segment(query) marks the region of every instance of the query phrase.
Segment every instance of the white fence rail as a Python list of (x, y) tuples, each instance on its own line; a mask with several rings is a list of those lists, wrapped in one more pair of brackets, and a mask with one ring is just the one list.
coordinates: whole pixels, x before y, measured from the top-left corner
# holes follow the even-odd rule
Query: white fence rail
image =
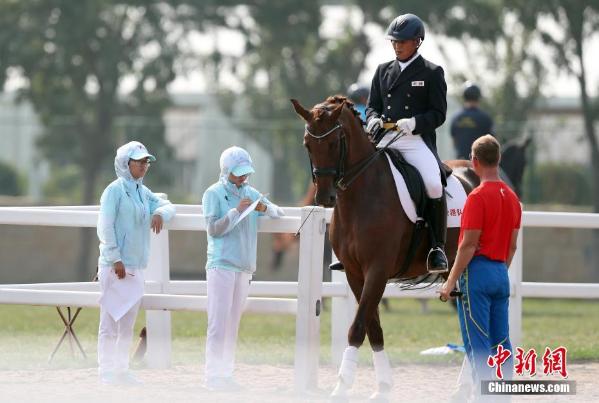
[[(355, 311), (355, 302), (343, 273), (332, 273), (332, 282), (322, 282), (322, 264), (325, 228), (331, 217), (331, 209), (306, 207), (301, 208), (284, 208), (287, 216), (278, 220), (263, 218), (259, 219), (259, 231), (273, 233), (295, 233), (305, 221), (301, 231), (298, 282), (252, 282), (247, 310), (254, 312), (294, 314), (296, 319), (295, 380), (298, 390), (317, 386), (318, 362), (320, 342), (320, 309), (322, 297), (332, 297), (331, 340), (333, 361), (338, 362), (347, 342), (347, 332)], [(205, 223), (199, 205), (177, 205), (177, 215), (159, 236), (153, 235), (150, 258), (142, 307), (147, 310), (148, 364), (157, 368), (170, 366), (171, 348), (171, 310), (206, 310), (206, 283), (202, 281), (170, 281), (168, 230), (205, 231)], [(14, 284), (0, 285), (0, 303), (59, 306), (98, 306), (99, 288), (97, 283), (84, 282), (78, 283)], [(522, 297), (553, 298), (599, 298), (599, 284), (522, 283), (522, 236), (520, 236), (519, 247), (510, 269), (511, 294), (510, 301), (510, 328), (513, 345), (518, 345), (521, 340)], [(96, 227), (98, 206), (62, 206), (58, 207), (0, 207), (0, 224), (40, 226)], [(599, 228), (599, 214), (528, 212), (523, 214), (523, 227)], [(434, 288), (411, 291), (400, 291), (396, 285), (388, 285), (384, 296), (395, 298), (438, 298)]]

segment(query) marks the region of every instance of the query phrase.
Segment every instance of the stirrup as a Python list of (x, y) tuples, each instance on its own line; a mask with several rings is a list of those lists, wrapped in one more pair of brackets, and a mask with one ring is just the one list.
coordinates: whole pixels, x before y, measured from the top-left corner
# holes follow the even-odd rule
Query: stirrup
[[(447, 258), (443, 249), (437, 246), (438, 247), (435, 247), (431, 248), (427, 256), (426, 262), (427, 268), (428, 273), (446, 273), (449, 271), (448, 262)], [(446, 267), (430, 267), (430, 261), (431, 255), (435, 252), (439, 252), (443, 255), (442, 256), (444, 259)]]
[(329, 266), (329, 270), (333, 270), (340, 271), (344, 272), (344, 267), (342, 263), (338, 261), (337, 262), (331, 263)]

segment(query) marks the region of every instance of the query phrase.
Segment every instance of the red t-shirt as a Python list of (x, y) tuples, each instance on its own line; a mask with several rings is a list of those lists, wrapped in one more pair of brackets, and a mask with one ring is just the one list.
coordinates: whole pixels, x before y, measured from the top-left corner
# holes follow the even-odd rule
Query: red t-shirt
[(521, 206), (518, 198), (512, 190), (503, 182), (496, 182), (484, 182), (470, 193), (466, 201), (461, 219), (461, 225), (459, 241), (461, 243), (464, 230), (481, 230), (478, 247), (474, 256), (482, 255), (492, 260), (501, 261), (506, 261), (509, 254), (512, 231), (521, 227)]

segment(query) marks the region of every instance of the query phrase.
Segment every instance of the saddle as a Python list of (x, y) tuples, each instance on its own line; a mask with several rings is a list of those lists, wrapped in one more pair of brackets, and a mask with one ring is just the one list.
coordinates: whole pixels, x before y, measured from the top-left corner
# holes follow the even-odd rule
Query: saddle
[[(398, 150), (392, 148), (388, 148), (384, 150), (390, 158), (393, 164), (403, 177), (405, 181), (409, 194), (415, 205), (418, 217), (425, 217), (426, 206), (428, 198), (425, 191), (425, 187), (421, 176), (418, 170), (407, 162)], [(453, 173), (452, 169), (443, 163), (439, 161), (443, 187), (447, 187), (447, 178)]]
[(424, 217), (425, 215), (427, 200), (424, 183), (419, 171), (413, 166), (406, 161), (400, 151), (392, 148), (388, 148), (384, 150), (390, 158), (393, 164), (403, 177), (405, 181), (410, 196), (415, 205), (416, 211), (418, 217)]

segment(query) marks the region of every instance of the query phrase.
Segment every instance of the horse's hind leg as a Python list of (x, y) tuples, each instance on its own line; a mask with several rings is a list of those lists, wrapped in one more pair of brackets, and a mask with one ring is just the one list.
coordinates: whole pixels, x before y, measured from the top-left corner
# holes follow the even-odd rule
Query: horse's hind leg
[(368, 325), (367, 329), (366, 329), (370, 344), (373, 351), (380, 351), (384, 349), (384, 341), (383, 332), (380, 323), (379, 314), (379, 310), (377, 309), (374, 314), (374, 316)]

